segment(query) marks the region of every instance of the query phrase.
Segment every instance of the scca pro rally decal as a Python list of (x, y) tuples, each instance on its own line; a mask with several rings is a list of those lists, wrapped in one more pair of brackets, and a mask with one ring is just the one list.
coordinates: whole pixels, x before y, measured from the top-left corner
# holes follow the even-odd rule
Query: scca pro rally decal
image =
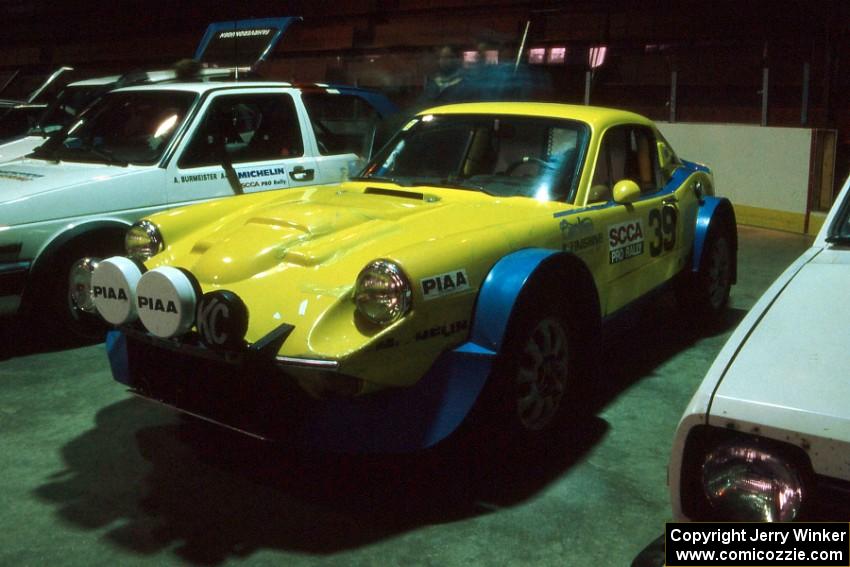
[(420, 280), (421, 290), (425, 300), (430, 300), (470, 289), (469, 281), (465, 269), (460, 269), (454, 271), (428, 277)]
[(641, 221), (637, 219), (608, 227), (609, 243), (609, 262), (613, 264), (641, 255), (644, 250), (644, 236)]

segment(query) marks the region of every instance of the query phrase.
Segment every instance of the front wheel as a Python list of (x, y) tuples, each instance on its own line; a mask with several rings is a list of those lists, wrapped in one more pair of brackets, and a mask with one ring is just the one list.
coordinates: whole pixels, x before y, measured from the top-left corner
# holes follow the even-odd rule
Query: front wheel
[(524, 335), (513, 354), (516, 358), (512, 372), (512, 386), (516, 418), (523, 429), (530, 431), (539, 431), (545, 429), (555, 421), (560, 411), (567, 386), (570, 367), (570, 358), (568, 334), (562, 319), (556, 316), (546, 316), (535, 321)]
[(43, 294), (40, 303), (41, 319), (56, 336), (86, 341), (102, 339), (107, 328), (106, 324), (85, 300), (88, 292), (80, 288), (86, 284), (78, 281), (79, 275), (76, 271), (79, 261), (84, 258), (98, 260), (119, 254), (121, 250), (121, 243), (107, 241), (75, 246), (67, 250), (60, 256), (46, 282), (43, 282)]
[(510, 433), (532, 438), (552, 428), (564, 417), (566, 407), (575, 394), (573, 390), (577, 353), (574, 329), (569, 312), (561, 299), (549, 293), (531, 291), (534, 295), (523, 300), (518, 304), (502, 348), (499, 363), (490, 378), (485, 400), (490, 420), (494, 427), (504, 428)]

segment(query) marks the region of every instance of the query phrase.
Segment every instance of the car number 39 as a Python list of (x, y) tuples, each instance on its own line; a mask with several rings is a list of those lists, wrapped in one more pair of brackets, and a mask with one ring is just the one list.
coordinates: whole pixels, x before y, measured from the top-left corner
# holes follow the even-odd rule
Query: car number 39
[(663, 252), (673, 250), (675, 246), (676, 236), (677, 210), (671, 206), (665, 206), (660, 209), (654, 209), (650, 211), (649, 218), (649, 222), (650, 228), (654, 229), (654, 238), (650, 243), (650, 253), (653, 257), (661, 255)]

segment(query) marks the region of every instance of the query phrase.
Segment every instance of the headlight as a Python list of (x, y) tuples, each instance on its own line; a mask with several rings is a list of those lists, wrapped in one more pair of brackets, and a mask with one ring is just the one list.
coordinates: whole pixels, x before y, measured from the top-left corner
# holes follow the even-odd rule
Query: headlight
[(734, 521), (791, 521), (798, 515), (803, 499), (803, 484), (799, 474), (792, 464), (761, 448), (733, 442), (721, 445), (707, 454), (703, 467), (703, 487), (710, 505), (724, 519)]
[(147, 220), (142, 220), (133, 224), (131, 228), (127, 231), (125, 238), (125, 249), (127, 256), (133, 259), (144, 261), (161, 252), (164, 248), (164, 242), (161, 234), (158, 228), (151, 222)]
[(390, 260), (375, 260), (366, 266), (357, 277), (354, 293), (354, 299), (358, 312), (372, 322), (381, 325), (386, 325), (398, 320), (410, 310), (412, 294), (411, 287), (407, 278), (399, 266)]

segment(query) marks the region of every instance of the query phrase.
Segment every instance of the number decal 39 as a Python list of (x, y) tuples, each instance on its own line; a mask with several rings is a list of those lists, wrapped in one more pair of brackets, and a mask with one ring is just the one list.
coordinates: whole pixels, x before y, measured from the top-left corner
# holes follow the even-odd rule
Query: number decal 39
[(672, 250), (675, 246), (676, 234), (677, 212), (675, 208), (670, 206), (665, 206), (660, 209), (654, 209), (650, 211), (649, 218), (649, 222), (650, 228), (654, 229), (654, 237), (650, 243), (650, 253), (653, 257), (658, 256), (664, 252)]

